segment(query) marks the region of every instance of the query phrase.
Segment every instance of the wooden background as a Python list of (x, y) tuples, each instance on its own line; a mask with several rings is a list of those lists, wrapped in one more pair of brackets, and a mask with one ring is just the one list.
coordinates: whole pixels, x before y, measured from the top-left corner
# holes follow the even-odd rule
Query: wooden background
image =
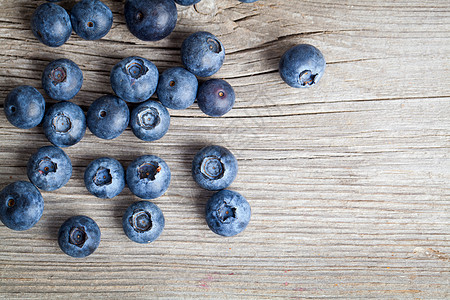
[[(43, 93), (40, 82), (41, 72), (51, 60), (64, 57), (75, 61), (83, 71), (85, 80), (81, 91), (72, 101), (86, 110), (95, 99), (111, 91), (108, 74), (115, 63), (127, 56), (140, 55), (153, 61), (161, 71), (181, 64), (179, 52), (183, 38), (196, 31), (207, 30), (218, 36), (225, 46), (227, 54), (224, 66), (214, 77), (228, 80), (236, 90), (237, 100), (234, 109), (222, 118), (206, 117), (195, 104), (187, 110), (171, 111), (171, 127), (166, 136), (157, 142), (141, 142), (127, 129), (119, 138), (109, 141), (98, 139), (88, 131), (81, 142), (65, 150), (74, 165), (73, 176), (66, 186), (55, 192), (43, 192), (45, 207), (43, 217), (35, 227), (25, 232), (14, 232), (0, 224), (0, 298), (11, 298), (132, 297), (237, 299), (294, 298), (371, 298), (450, 299), (450, 116), (450, 3), (446, 0), (350, 0), (340, 1), (312, 0), (261, 0), (253, 4), (244, 4), (234, 0), (204, 0), (194, 7), (178, 7), (179, 17), (176, 29), (168, 38), (158, 42), (141, 42), (128, 32), (123, 18), (123, 1), (104, 0), (114, 13), (114, 24), (109, 34), (100, 41), (85, 41), (74, 35), (60, 48), (45, 47), (34, 38), (29, 27), (29, 20), (35, 8), (44, 1), (0, 0), (0, 98), (4, 99), (10, 90), (20, 84), (32, 85)], [(138, 199), (127, 188), (112, 200), (98, 199), (88, 193), (83, 184), (83, 172), (89, 161), (102, 156), (112, 156), (125, 166), (142, 154), (155, 154), (165, 159), (172, 171), (172, 182), (166, 194), (153, 201), (164, 211), (166, 226), (159, 240), (149, 245), (135, 244), (126, 238), (121, 227), (121, 217), (127, 206)], [(208, 144), (227, 146), (237, 157), (241, 170), (230, 188), (243, 194), (252, 206), (252, 219), (246, 231), (233, 238), (220, 237), (210, 232), (204, 220), (204, 205), (212, 193), (199, 188), (190, 176), (190, 163), (197, 150)], [(0, 189), (15, 180), (26, 180), (26, 161), (40, 147), (49, 144), (40, 127), (25, 131), (14, 127), (0, 113)], [(293, 89), (283, 83), (278, 74), (278, 61), (285, 50), (298, 43), (310, 43), (321, 49), (328, 63), (326, 72), (319, 85), (309, 89)], [(56, 239), (58, 228), (66, 218), (79, 214), (89, 215), (98, 223), (102, 232), (101, 244), (95, 253), (86, 259), (75, 259), (62, 254)], [(70, 10), (74, 1), (62, 1), (61, 5)], [(46, 97), (48, 104), (56, 102)]]

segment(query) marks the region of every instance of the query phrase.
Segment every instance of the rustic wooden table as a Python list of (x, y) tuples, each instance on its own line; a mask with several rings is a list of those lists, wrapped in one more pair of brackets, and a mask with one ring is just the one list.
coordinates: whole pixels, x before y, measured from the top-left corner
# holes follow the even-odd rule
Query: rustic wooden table
[[(32, 36), (29, 21), (34, 9), (44, 1), (2, 0), (0, 12), (0, 96), (3, 100), (13, 87), (23, 84), (32, 85), (43, 93), (40, 81), (41, 72), (52, 59), (65, 57), (74, 60), (83, 69), (85, 80), (81, 92), (72, 100), (86, 111), (93, 100), (112, 91), (109, 84), (109, 71), (123, 57), (138, 55), (152, 60), (161, 71), (181, 64), (179, 52), (182, 40), (193, 31), (206, 30), (218, 36), (226, 47), (227, 56), (223, 68), (214, 76), (228, 80), (236, 90), (237, 100), (233, 110), (220, 119), (204, 116), (196, 105), (181, 111), (171, 110), (171, 128), (164, 138), (155, 142), (141, 142), (127, 129), (119, 138), (109, 141), (98, 139), (88, 131), (80, 143), (65, 149), (74, 166), (73, 176), (66, 186), (55, 192), (43, 192), (45, 207), (43, 217), (35, 227), (25, 232), (14, 232), (0, 224), (0, 297), (5, 298), (123, 298), (254, 298), (379, 298), (442, 299), (450, 297), (450, 155), (450, 3), (446, 0), (357, 0), (339, 1), (261, 0), (253, 4), (244, 4), (234, 0), (204, 0), (194, 7), (178, 7), (179, 18), (175, 32), (160, 42), (141, 42), (128, 32), (123, 18), (123, 0), (104, 0), (114, 13), (114, 25), (109, 34), (100, 41), (85, 41), (74, 35), (60, 48), (45, 47)], [(126, 166), (135, 158), (144, 154), (155, 154), (165, 159), (172, 171), (172, 182), (166, 194), (154, 201), (164, 211), (166, 226), (159, 240), (147, 245), (135, 244), (126, 238), (121, 227), (121, 216), (128, 205), (138, 200), (127, 188), (111, 201), (95, 198), (84, 188), (83, 173), (89, 161), (102, 156), (113, 156)], [(240, 173), (230, 188), (244, 194), (252, 206), (252, 219), (246, 231), (233, 238), (219, 237), (209, 230), (204, 219), (204, 206), (211, 193), (197, 187), (190, 174), (190, 163), (196, 151), (209, 143), (227, 146), (238, 158)], [(15, 180), (27, 180), (26, 165), (29, 156), (40, 147), (48, 144), (41, 126), (27, 131), (13, 127), (0, 113), (0, 189)], [(310, 89), (293, 89), (284, 84), (278, 74), (278, 61), (285, 50), (298, 43), (310, 43), (321, 49), (329, 65), (320, 84)], [(102, 231), (101, 244), (95, 253), (86, 259), (74, 259), (62, 253), (56, 239), (58, 228), (67, 217), (84, 213), (96, 220)], [(69, 10), (74, 1), (63, 1), (61, 5)], [(56, 102), (46, 97), (48, 104)]]

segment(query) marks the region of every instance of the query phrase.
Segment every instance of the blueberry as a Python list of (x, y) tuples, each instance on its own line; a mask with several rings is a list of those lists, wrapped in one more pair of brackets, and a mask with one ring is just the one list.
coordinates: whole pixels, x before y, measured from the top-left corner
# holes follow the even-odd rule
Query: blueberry
[(72, 31), (72, 27), (69, 15), (63, 7), (53, 3), (45, 3), (36, 8), (32, 16), (31, 23), (31, 28), (34, 35), (39, 41), (48, 46), (53, 47), (58, 47), (64, 44), (69, 38)]
[(4, 111), (7, 118), (10, 123), (18, 128), (27, 129), (35, 127), (42, 121), (45, 110), (45, 101), (42, 95), (33, 87), (24, 85), (14, 88), (7, 96), (4, 105)]
[(127, 104), (121, 99), (112, 95), (107, 95), (99, 98), (92, 103), (87, 112), (87, 125), (91, 132), (98, 137), (104, 139), (113, 139), (117, 137), (125, 130), (128, 125), (130, 117), (130, 113)]
[(45, 91), (52, 99), (59, 100), (70, 100), (80, 91), (83, 81), (83, 76), (82, 72), (76, 63), (68, 59), (57, 59), (47, 65), (42, 75), (42, 86)]
[(47, 111), (44, 117), (43, 124), (44, 134), (51, 143), (59, 147), (66, 147), (71, 146), (79, 142), (85, 134), (86, 126), (86, 119), (83, 111), (79, 106), (71, 102), (63, 101), (55, 104)]
[(72, 174), (72, 165), (70, 159), (62, 149), (54, 146), (44, 146), (31, 156), (27, 165), (27, 173), (28, 177), (32, 183), (42, 190), (51, 191), (61, 188), (68, 182)]
[(165, 161), (158, 157), (153, 155), (145, 155), (137, 158), (129, 165), (126, 171), (126, 181), (132, 193), (141, 198), (146, 199), (153, 199), (163, 195), (170, 185), (171, 173), (169, 168)]
[(127, 26), (130, 32), (139, 39), (146, 41), (158, 41), (168, 36), (175, 28), (177, 20), (177, 9), (174, 0), (127, 0), (124, 7), (124, 13)]
[(225, 50), (221, 42), (212, 34), (208, 32), (204, 32), (200, 31), (192, 34), (183, 41), (181, 49), (181, 56), (184, 66), (192, 73), (200, 77), (207, 77), (213, 75), (220, 69), (223, 64), (225, 56)]
[(141, 202), (136, 202), (130, 205), (125, 212), (122, 220), (123, 230), (129, 239), (137, 243), (151, 243), (159, 237), (163, 230), (165, 224), (165, 220), (162, 212), (158, 206), (151, 202), (147, 201), (139, 201)]
[(307, 88), (316, 84), (317, 84), (324, 74), (326, 63), (323, 55), (316, 47), (306, 44), (301, 44), (291, 48), (282, 55), (279, 64), (279, 71), (282, 78), (289, 86), (296, 88)]
[(180, 5), (187, 6), (195, 4), (201, 1), (202, 0), (175, 0), (176, 3)]
[(136, 103), (145, 101), (153, 95), (157, 87), (159, 74), (157, 67), (151, 62), (141, 57), (133, 56), (124, 59), (115, 65), (112, 69), (110, 76), (111, 86), (115, 93), (121, 98), (126, 101)]
[(79, 215), (81, 216), (74, 216), (65, 221), (61, 226), (58, 233), (58, 243), (62, 251), (68, 255), (73, 257), (80, 258), (88, 256), (94, 252), (98, 247), (100, 243), (101, 233), (99, 228), (95, 221), (89, 217)]
[(120, 162), (115, 159), (108, 157), (102, 157), (91, 162), (87, 167), (84, 174), (84, 180), (87, 190), (96, 197), (110, 199), (118, 195), (122, 191), (125, 186), (125, 175), (124, 170)]
[(169, 113), (165, 107), (157, 101), (150, 100), (142, 103), (132, 110), (131, 115), (130, 122), (130, 126), (135, 136), (142, 140), (147, 141), (152, 141), (157, 140), (161, 138), (165, 135), (169, 128), (170, 122), (170, 117)]
[(13, 230), (21, 231), (29, 229), (35, 225), (40, 219), (43, 213), (44, 205), (44, 201), (42, 196), (38, 189), (34, 185), (29, 182), (23, 181), (17, 181), (10, 184), (3, 189), (0, 193), (0, 220), (4, 225)]
[(224, 80), (220, 79), (210, 79), (205, 82), (199, 87), (197, 95), (197, 100), (199, 108), (206, 114), (213, 117), (219, 117), (225, 114), (231, 110), (235, 102), (235, 94), (233, 89), (229, 83)]
[(239, 0), (240, 2), (247, 3), (253, 3), (259, 0)]
[(234, 191), (228, 190), (223, 190), (213, 194), (207, 203), (205, 212), (206, 214), (206, 221), (210, 229), (216, 234), (224, 236), (233, 236), (243, 231), (247, 226), (250, 220), (251, 214), (251, 209), (249, 204), (245, 198), (240, 194)]
[(80, 37), (86, 40), (97, 40), (105, 36), (109, 31), (113, 22), (113, 15), (109, 7), (99, 0), (82, 0), (74, 5), (71, 11), (71, 21), (73, 29)]
[(209, 190), (221, 190), (227, 188), (232, 183), (236, 176), (238, 171), (238, 164), (234, 155), (227, 149), (223, 147), (215, 145), (211, 145), (203, 148), (199, 151), (198, 151), (193, 160), (192, 165), (192, 174), (194, 179), (200, 187)]
[(158, 98), (164, 106), (173, 109), (185, 109), (192, 105), (196, 98), (198, 86), (198, 81), (194, 74), (181, 67), (177, 67), (168, 69), (162, 73), (158, 82), (157, 91)]

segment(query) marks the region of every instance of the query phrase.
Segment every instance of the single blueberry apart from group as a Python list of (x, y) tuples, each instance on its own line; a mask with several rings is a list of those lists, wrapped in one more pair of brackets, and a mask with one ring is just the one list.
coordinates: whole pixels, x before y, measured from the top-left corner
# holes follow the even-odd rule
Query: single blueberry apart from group
[(72, 27), (69, 15), (63, 7), (53, 3), (44, 3), (37, 7), (32, 16), (31, 23), (31, 28), (34, 35), (39, 41), (48, 46), (53, 47), (58, 47), (64, 44), (70, 37), (72, 31)]
[(130, 126), (135, 136), (142, 140), (147, 141), (152, 141), (157, 140), (163, 137), (167, 132), (169, 128), (170, 122), (170, 117), (169, 113), (165, 107), (161, 103), (151, 100), (145, 102), (140, 104), (132, 110), (130, 120)]
[(71, 146), (79, 142), (84, 136), (86, 129), (86, 118), (81, 108), (72, 102), (64, 101), (55, 104), (47, 111), (44, 117), (43, 124), (44, 134), (51, 143), (59, 147), (66, 147)]
[(317, 84), (322, 77), (324, 73), (326, 66), (325, 58), (324, 57), (320, 50), (313, 46), (308, 44), (301, 44), (291, 48), (282, 55), (279, 64), (279, 72), (282, 79), (290, 86), (296, 88), (307, 88)]
[(253, 3), (259, 0), (239, 0), (240, 2), (247, 3)]
[(126, 182), (132, 193), (143, 199), (153, 199), (159, 197), (165, 193), (169, 186), (171, 177), (170, 169), (164, 160), (154, 155), (145, 155), (137, 158), (129, 165), (126, 171)]
[(14, 88), (7, 96), (4, 105), (4, 111), (7, 118), (10, 123), (15, 126), (22, 129), (29, 129), (35, 127), (42, 121), (45, 111), (45, 101), (42, 95), (33, 87), (24, 85)]
[(216, 73), (222, 67), (225, 57), (225, 51), (224, 47), (218, 38), (209, 32), (200, 31), (192, 34), (183, 41), (181, 48), (181, 57), (183, 65), (192, 73), (200, 77), (207, 77)]
[(122, 191), (125, 186), (125, 174), (124, 169), (120, 162), (113, 158), (107, 157), (102, 157), (91, 162), (87, 167), (84, 174), (84, 180), (87, 190), (96, 197), (110, 199), (118, 195)]
[(207, 203), (205, 211), (206, 221), (210, 229), (216, 234), (224, 236), (233, 236), (238, 234), (246, 228), (250, 220), (251, 214), (251, 207), (245, 198), (237, 192), (229, 190), (222, 190), (212, 195)]
[(99, 0), (83, 0), (76, 3), (72, 8), (70, 17), (73, 29), (80, 37), (86, 40), (97, 40), (105, 36), (109, 31), (113, 22), (113, 15), (109, 7)]
[(17, 181), (10, 184), (3, 189), (0, 193), (0, 220), (4, 225), (13, 230), (20, 231), (29, 229), (35, 225), (40, 219), (43, 213), (44, 205), (43, 197), (39, 191), (32, 183), (24, 181)]
[(62, 187), (68, 182), (72, 174), (72, 165), (70, 159), (63, 150), (55, 146), (44, 146), (31, 156), (27, 164), (27, 175), (31, 182), (41, 190), (49, 191), (53, 191)]
[(83, 75), (81, 70), (76, 63), (68, 59), (58, 59), (49, 63), (44, 70), (42, 77), (42, 85), (44, 90), (52, 99), (59, 100), (71, 100), (80, 90), (83, 83)]
[(196, 183), (201, 187), (208, 190), (221, 190), (227, 188), (234, 180), (237, 175), (238, 169), (238, 164), (235, 157), (227, 148), (216, 145), (212, 145), (203, 148), (199, 151), (198, 151), (193, 160), (192, 165), (192, 175)]
[(194, 74), (183, 68), (179, 67), (175, 67), (166, 70), (161, 75), (158, 82), (157, 91), (158, 100), (166, 107), (172, 109), (185, 109), (192, 105), (196, 98), (198, 86), (198, 81)]
[(82, 258), (90, 255), (97, 249), (100, 243), (101, 235), (100, 229), (94, 220), (86, 216), (81, 215), (72, 217), (65, 221), (61, 226), (58, 233), (58, 243), (62, 251), (68, 255), (77, 258)]
[(180, 5), (187, 6), (195, 4), (201, 1), (202, 0), (175, 0), (176, 3)]
[(112, 69), (110, 76), (111, 86), (117, 96), (126, 101), (129, 102), (139, 103), (148, 100), (153, 95), (156, 90), (158, 82), (159, 74), (157, 67), (150, 61), (142, 57), (132, 56), (124, 59), (115, 65)]
[(87, 112), (87, 125), (91, 132), (98, 137), (104, 139), (113, 139), (117, 137), (125, 130), (128, 125), (130, 117), (130, 113), (127, 104), (121, 99), (112, 95), (107, 95), (99, 98), (92, 103)]
[(157, 239), (163, 231), (165, 222), (163, 214), (159, 207), (153, 203), (148, 201), (139, 201), (130, 205), (125, 212), (122, 219), (123, 230), (129, 239), (137, 243), (150, 243)]
[(200, 85), (197, 95), (197, 102), (200, 109), (206, 114), (213, 117), (219, 117), (225, 114), (231, 110), (235, 102), (235, 95), (234, 90), (230, 84), (224, 80), (220, 79), (210, 79)]
[(138, 38), (145, 41), (158, 41), (168, 36), (175, 28), (177, 20), (177, 9), (174, 0), (126, 0), (124, 7), (125, 20), (128, 28), (131, 33)]

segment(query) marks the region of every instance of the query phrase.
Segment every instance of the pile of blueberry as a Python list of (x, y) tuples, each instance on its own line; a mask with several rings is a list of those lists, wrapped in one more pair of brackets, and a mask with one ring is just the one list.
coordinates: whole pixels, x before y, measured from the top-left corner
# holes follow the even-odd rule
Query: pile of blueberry
[[(209, 79), (199, 86), (197, 77), (208, 77), (220, 70), (225, 58), (225, 49), (219, 39), (209, 32), (200, 31), (190, 35), (182, 43), (181, 56), (184, 67), (171, 68), (160, 74), (156, 66), (145, 58), (134, 56), (125, 58), (113, 67), (110, 76), (111, 86), (115, 94), (102, 96), (93, 102), (86, 113), (77, 105), (69, 101), (80, 91), (83, 83), (83, 73), (76, 63), (68, 59), (57, 59), (48, 64), (42, 73), (42, 87), (50, 98), (60, 101), (45, 111), (45, 98), (33, 87), (25, 85), (16, 87), (8, 94), (4, 104), (4, 111), (9, 122), (18, 128), (29, 129), (42, 123), (44, 134), (53, 146), (44, 146), (31, 156), (27, 165), (27, 174), (30, 182), (20, 181), (9, 184), (0, 193), (0, 220), (9, 228), (15, 230), (26, 230), (34, 226), (43, 215), (44, 201), (39, 189), (46, 191), (53, 191), (62, 187), (68, 182), (72, 174), (71, 160), (61, 148), (74, 145), (82, 139), (87, 127), (97, 137), (108, 140), (118, 137), (129, 124), (136, 138), (146, 141), (154, 141), (163, 137), (169, 129), (170, 121), (169, 109), (186, 109), (197, 100), (199, 108), (206, 114), (218, 118), (231, 110), (235, 101), (234, 89), (223, 79)], [(237, 192), (226, 189), (237, 176), (238, 166), (235, 156), (226, 148), (212, 144), (202, 149), (195, 156), (192, 163), (192, 175), (197, 184), (204, 189), (216, 191), (206, 204), (205, 215), (208, 226), (215, 233), (224, 236), (233, 236), (243, 231), (250, 221), (251, 209), (246, 199)], [(118, 195), (127, 184), (133, 194), (145, 200), (154, 199), (164, 194), (169, 187), (171, 176), (170, 168), (163, 159), (153, 155), (144, 155), (135, 159), (125, 171), (120, 162), (110, 157), (97, 158), (88, 165), (84, 174), (85, 186), (90, 193), (100, 198), (112, 198)], [(111, 10), (99, 0), (82, 0), (74, 5), (69, 15), (62, 7), (53, 3), (39, 5), (32, 17), (32, 30), (37, 39), (48, 46), (57, 47), (65, 43), (73, 30), (83, 39), (92, 40), (100, 39), (108, 33), (113, 23)], [(177, 17), (176, 3), (182, 5), (193, 5), (201, 0), (127, 0), (124, 7), (124, 14), (129, 31), (138, 38), (145, 41), (156, 41), (168, 36), (175, 28)], [(325, 70), (325, 60), (320, 51), (311, 45), (302, 44), (289, 49), (280, 60), (279, 69), (281, 77), (289, 86), (302, 88), (312, 86), (319, 82)], [(123, 229), (127, 237), (136, 243), (148, 243), (157, 239), (163, 230), (165, 222), (162, 211), (150, 201), (138, 201), (129, 206), (123, 216)], [(95, 221), (86, 216), (74, 216), (65, 221), (60, 227), (58, 239), (61, 250), (72, 257), (85, 257), (94, 252), (100, 243), (100, 230)], [(138, 105), (130, 111), (126, 102)], [(155, 92), (160, 101), (149, 100)], [(239, 0), (249, 4), (257, 0)]]

